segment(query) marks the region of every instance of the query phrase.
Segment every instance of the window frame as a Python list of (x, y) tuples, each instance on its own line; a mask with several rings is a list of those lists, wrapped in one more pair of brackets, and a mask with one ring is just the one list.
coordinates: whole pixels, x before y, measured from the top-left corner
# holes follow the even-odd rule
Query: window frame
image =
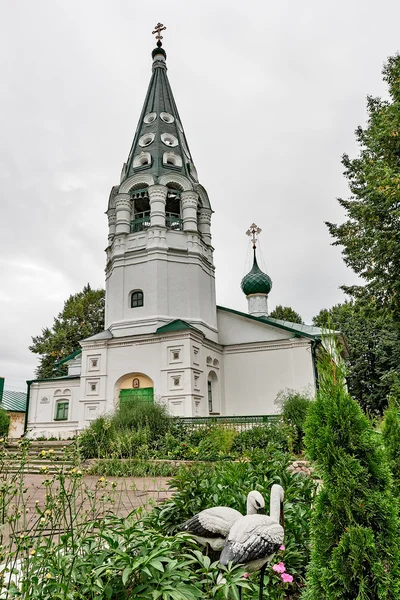
[[(69, 417), (69, 404), (70, 404), (69, 400), (63, 399), (62, 400), (58, 400), (56, 404), (56, 410), (54, 420), (57, 421), (67, 421)], [(61, 414), (61, 410), (62, 412), (62, 417)]]
[[(131, 291), (130, 300), (130, 308), (139, 308), (144, 306), (144, 294), (142, 290), (136, 290), (132, 292)], [(139, 302), (139, 298), (141, 298), (141, 302), (140, 304), (138, 303), (134, 304), (134, 302), (137, 298), (137, 302)]]

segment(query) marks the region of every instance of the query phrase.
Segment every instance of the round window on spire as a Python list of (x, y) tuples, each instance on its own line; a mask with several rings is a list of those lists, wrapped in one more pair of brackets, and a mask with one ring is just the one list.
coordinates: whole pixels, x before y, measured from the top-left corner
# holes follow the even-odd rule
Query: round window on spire
[(174, 147), (178, 145), (178, 139), (174, 136), (171, 134), (167, 133), (163, 133), (162, 135), (161, 133), (161, 139), (164, 144), (170, 147)]
[(165, 112), (161, 112), (160, 114), (160, 118), (166, 123), (173, 123), (175, 119), (174, 118), (171, 114)]
[(144, 147), (149, 145), (153, 142), (155, 138), (155, 134), (153, 133), (148, 133), (144, 135), (139, 139), (139, 146)]
[(144, 123), (149, 124), (155, 121), (156, 120), (157, 114), (156, 112), (152, 112), (145, 115), (144, 119)]

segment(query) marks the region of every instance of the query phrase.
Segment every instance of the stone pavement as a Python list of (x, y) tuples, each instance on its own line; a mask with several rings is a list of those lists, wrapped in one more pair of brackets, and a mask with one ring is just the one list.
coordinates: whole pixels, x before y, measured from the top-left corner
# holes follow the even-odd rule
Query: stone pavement
[[(108, 477), (90, 476), (86, 475), (77, 479), (77, 490), (72, 499), (72, 512), (77, 515), (78, 522), (85, 522), (105, 515), (109, 512), (118, 516), (125, 516), (137, 508), (149, 509), (153, 506), (171, 497), (173, 492), (168, 486), (169, 478), (153, 477), (136, 478), (132, 477)], [(46, 508), (46, 495), (51, 496), (52, 501), (57, 501), (59, 494), (59, 482), (54, 482), (46, 487), (46, 479), (51, 480), (52, 476), (44, 474), (24, 474), (23, 479), (26, 492), (17, 495), (12, 501), (7, 512), (16, 509), (21, 515), (11, 536), (15, 538), (16, 533), (28, 532), (34, 537), (41, 534), (49, 535), (52, 528), (51, 523), (51, 510), (47, 516), (44, 512)], [(4, 532), (3, 542), (7, 545), (10, 541), (10, 530), (7, 525)], [(44, 523), (38, 526), (41, 516), (38, 512), (37, 507), (44, 515)], [(67, 480), (70, 486), (73, 480)], [(70, 515), (65, 515), (68, 522)]]

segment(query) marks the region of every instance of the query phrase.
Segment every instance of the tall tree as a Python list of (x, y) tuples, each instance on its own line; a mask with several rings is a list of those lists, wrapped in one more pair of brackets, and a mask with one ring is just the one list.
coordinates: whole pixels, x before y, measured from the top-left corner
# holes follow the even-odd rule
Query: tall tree
[(35, 373), (38, 378), (44, 378), (51, 377), (66, 373), (66, 367), (54, 364), (79, 349), (79, 341), (104, 330), (104, 316), (105, 294), (103, 289), (93, 290), (88, 283), (82, 291), (69, 297), (66, 301), (63, 309), (55, 319), (52, 328), (43, 328), (41, 335), (32, 338), (32, 344), (29, 348), (32, 352), (40, 355), (40, 361)]
[(313, 319), (313, 324), (322, 327), (341, 331), (346, 339), (347, 350), (345, 359), (347, 371), (347, 383), (351, 394), (359, 403), (366, 412), (382, 414), (387, 405), (387, 398), (391, 390), (393, 379), (388, 374), (400, 373), (400, 336), (398, 327), (391, 317), (385, 312), (379, 311), (375, 305), (360, 299), (333, 306), (330, 310), (324, 309)]
[(384, 449), (369, 420), (349, 394), (345, 386), (343, 365), (335, 365), (329, 356), (323, 355), (319, 364), (320, 385), (316, 400), (311, 404), (306, 425), (305, 443), (309, 457), (315, 461), (323, 483), (315, 500), (311, 528), (311, 557), (303, 600), (395, 600), (400, 597), (400, 553), (398, 537), (399, 526), (398, 511), (392, 489), (392, 479)]
[(365, 281), (365, 289), (357, 286), (342, 288), (355, 296), (366, 293), (399, 315), (400, 308), (400, 54), (389, 58), (383, 70), (383, 78), (388, 87), (389, 99), (367, 97), (368, 120), (365, 128), (357, 127), (356, 136), (360, 149), (358, 158), (350, 159), (346, 153), (342, 159), (351, 194), (350, 199), (339, 199), (339, 203), (347, 211), (347, 220), (341, 225), (327, 223), (330, 233), (335, 239), (334, 245), (342, 245), (344, 261)]
[(302, 324), (303, 322), (302, 317), (295, 310), (290, 307), (285, 307), (281, 305), (277, 305), (273, 311), (271, 312), (269, 316), (277, 319), (284, 320), (294, 323), (298, 323)]

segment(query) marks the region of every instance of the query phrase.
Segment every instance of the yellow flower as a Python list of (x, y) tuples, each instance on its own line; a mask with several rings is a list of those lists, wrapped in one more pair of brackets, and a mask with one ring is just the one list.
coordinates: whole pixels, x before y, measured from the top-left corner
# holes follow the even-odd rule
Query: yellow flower
[(111, 572), (111, 570), (109, 569), (108, 570), (107, 568), (106, 573), (108, 576)]
[(47, 573), (45, 576), (45, 578), (49, 580), (49, 579), (53, 578), (52, 577), (51, 573)]
[(51, 513), (51, 512), (49, 509), (45, 511), (46, 516), (47, 515), (50, 515)]
[(4, 438), (0, 438), (0, 442), (4, 442)]
[(46, 519), (42, 517), (40, 520), (40, 523), (43, 523), (47, 520)]
[(36, 551), (35, 549), (31, 549), (29, 552), (29, 553), (32, 557), (36, 552)]
[(97, 481), (102, 482), (106, 481), (105, 480), (105, 477), (103, 476)]

